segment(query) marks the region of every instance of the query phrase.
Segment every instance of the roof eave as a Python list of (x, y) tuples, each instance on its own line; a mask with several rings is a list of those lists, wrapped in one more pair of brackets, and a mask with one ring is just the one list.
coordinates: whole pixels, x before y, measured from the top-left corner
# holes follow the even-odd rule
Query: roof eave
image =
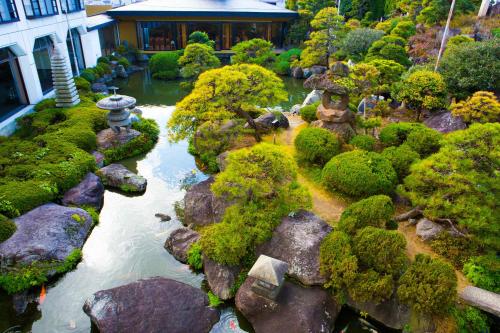
[(106, 11), (108, 15), (114, 17), (131, 17), (135, 16), (144, 17), (211, 17), (228, 17), (251, 18), (278, 18), (293, 19), (298, 18), (298, 13), (294, 12), (280, 12), (276, 13), (268, 12), (224, 12), (202, 11), (198, 12), (172, 11), (156, 11), (134, 10), (115, 10)]

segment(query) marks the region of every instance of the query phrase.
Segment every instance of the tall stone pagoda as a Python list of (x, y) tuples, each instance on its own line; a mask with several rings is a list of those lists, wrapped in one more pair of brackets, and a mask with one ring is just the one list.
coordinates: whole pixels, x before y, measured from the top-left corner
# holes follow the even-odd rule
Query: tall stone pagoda
[(68, 66), (66, 58), (63, 54), (60, 47), (56, 45), (51, 58), (51, 64), (52, 74), (55, 92), (56, 104), (57, 107), (70, 107), (78, 104), (80, 101), (79, 95), (75, 84), (70, 66)]

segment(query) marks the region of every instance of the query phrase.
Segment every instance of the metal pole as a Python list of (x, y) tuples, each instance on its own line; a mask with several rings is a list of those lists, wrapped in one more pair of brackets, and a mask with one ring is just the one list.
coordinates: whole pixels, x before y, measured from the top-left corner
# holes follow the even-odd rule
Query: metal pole
[[(80, 75), (76, 53), (73, 41), (71, 29), (68, 17), (68, 6), (66, 6), (65, 18), (67, 23), (70, 40), (71, 48), (73, 52), (73, 59), (76, 71), (76, 76), (78, 76)], [(63, 1), (67, 1), (65, 0), (60, 0)], [(67, 2), (66, 5), (68, 5)]]
[(434, 71), (437, 71), (439, 64), (441, 58), (445, 48), (447, 36), (449, 31), (449, 28), (451, 21), (456, 0), (453, 0), (451, 4), (449, 12), (445, 29), (443, 35), (440, 48), (436, 62), (435, 66)]

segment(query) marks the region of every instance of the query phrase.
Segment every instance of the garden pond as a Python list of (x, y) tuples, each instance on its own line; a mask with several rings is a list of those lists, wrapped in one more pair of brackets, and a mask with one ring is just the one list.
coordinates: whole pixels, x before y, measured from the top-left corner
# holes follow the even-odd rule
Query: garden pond
[[(147, 154), (123, 161), (124, 165), (148, 179), (147, 191), (141, 196), (129, 196), (106, 190), (99, 223), (93, 230), (83, 248), (83, 259), (76, 268), (55, 282), (31, 293), (12, 297), (0, 291), (0, 332), (91, 332), (90, 320), (81, 309), (85, 299), (97, 291), (122, 285), (144, 278), (159, 276), (171, 278), (198, 287), (203, 287), (203, 274), (192, 272), (188, 266), (180, 263), (162, 247), (169, 234), (182, 225), (175, 217), (174, 204), (183, 198), (186, 187), (208, 177), (196, 167), (195, 159), (189, 154), (187, 141), (169, 143), (167, 135), (166, 124), (174, 109), (175, 103), (187, 93), (179, 88), (179, 81), (164, 81), (152, 80), (147, 70), (114, 83), (119, 89), (119, 93), (135, 97), (144, 117), (155, 119), (160, 126), (161, 132), (159, 140), (155, 147)], [(234, 306), (229, 304), (222, 310), (221, 321), (212, 329), (214, 333), (225, 332), (252, 331), (250, 325), (235, 310)], [(288, 111), (292, 105), (302, 103), (307, 93), (299, 80), (283, 78), (290, 98), (280, 106)], [(354, 325), (360, 320), (354, 312), (344, 308), (339, 317), (336, 332), (369, 332)], [(170, 222), (162, 222), (154, 216), (158, 212), (174, 217)], [(23, 314), (17, 314), (15, 309), (24, 310)]]

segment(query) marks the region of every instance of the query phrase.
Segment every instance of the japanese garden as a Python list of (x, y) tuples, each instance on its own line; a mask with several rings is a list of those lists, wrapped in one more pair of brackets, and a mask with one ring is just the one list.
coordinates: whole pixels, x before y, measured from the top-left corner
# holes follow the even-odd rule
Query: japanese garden
[(477, 0), (290, 0), (272, 17), (276, 4), (259, 5), (248, 15), (258, 23), (226, 23), (223, 13), (207, 20), (220, 26), (197, 23), (195, 31), (186, 28), (179, 17), (169, 23), (137, 21), (137, 41), (128, 39), (125, 27), (135, 7), (159, 0), (149, 0), (109, 11), (120, 27), (121, 44), (76, 75), (69, 59), (55, 42), (50, 60), (53, 93), (16, 120), (14, 133), (0, 138), (0, 332), (138, 332), (199, 333), (246, 332), (269, 333), (343, 332), (466, 333), (500, 332), (500, 3)]

